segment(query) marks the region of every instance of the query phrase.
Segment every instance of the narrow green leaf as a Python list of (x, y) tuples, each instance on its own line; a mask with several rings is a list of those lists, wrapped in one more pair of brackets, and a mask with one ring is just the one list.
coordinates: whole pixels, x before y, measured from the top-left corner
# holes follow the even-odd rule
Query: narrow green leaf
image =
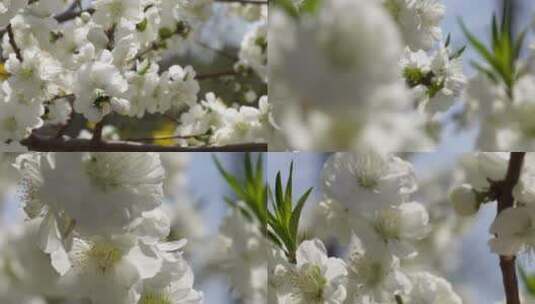
[(217, 157), (213, 156), (213, 159), (219, 172), (223, 176), (227, 183), (236, 194), (239, 198), (244, 199), (245, 195), (243, 191), (242, 187), (236, 177), (232, 175), (224, 169), (222, 165)]
[(494, 68), (498, 71), (502, 69), (500, 65), (496, 59), (491, 52), (487, 49), (485, 45), (481, 42), (472, 34), (470, 32), (467, 28), (462, 19), (458, 19), (462, 30), (469, 41), (470, 43), (481, 56)]
[(497, 18), (495, 13), (493, 13), (492, 22), (492, 45), (494, 50), (495, 50), (498, 44), (499, 39), (498, 34), (499, 36), (498, 31)]
[(259, 153), (257, 158), (256, 165), (256, 182), (258, 187), (263, 187), (265, 183), (264, 171), (263, 164), (264, 166), (263, 159), (263, 154), (261, 153)]
[(276, 176), (275, 194), (275, 198), (277, 209), (282, 210), (284, 209), (284, 203), (283, 194), (281, 177), (281, 173), (279, 171)]
[(463, 46), (452, 54), (450, 56), (450, 60), (451, 60), (461, 57), (465, 50), (466, 50), (466, 46)]
[(527, 28), (523, 30), (522, 30), (518, 37), (516, 39), (514, 45), (513, 58), (515, 61), (519, 58), (521, 50), (522, 50), (525, 39), (526, 36), (529, 29)]
[(448, 33), (447, 37), (445, 41), (445, 45), (444, 43), (445, 48), (448, 48), (450, 44), (451, 40), (451, 33)]
[(245, 153), (244, 162), (244, 166), (246, 175), (246, 179), (247, 181), (251, 181), (254, 180), (253, 175), (253, 171), (252, 164), (250, 156), (250, 153)]
[(309, 196), (313, 188), (309, 188), (300, 198), (297, 203), (295, 209), (293, 210), (290, 222), (290, 232), (294, 241), (297, 241), (297, 237), (300, 219), (301, 213), (305, 203)]
[(293, 175), (293, 164), (294, 166), (293, 160), (290, 165), (290, 168), (288, 178), (286, 183), (285, 200), (291, 204), (292, 200), (292, 193)]
[(471, 64), (475, 69), (484, 74), (495, 83), (498, 83), (499, 81), (498, 79), (493, 72), (493, 71), (488, 68), (484, 67), (478, 63), (474, 61), (470, 61)]

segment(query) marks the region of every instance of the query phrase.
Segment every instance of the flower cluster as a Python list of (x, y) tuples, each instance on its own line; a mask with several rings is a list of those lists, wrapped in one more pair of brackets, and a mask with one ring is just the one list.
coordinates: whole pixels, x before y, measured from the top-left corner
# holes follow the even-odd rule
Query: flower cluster
[[(0, 296), (3, 303), (39, 303), (40, 297), (77, 303), (89, 300), (93, 304), (104, 303), (146, 304), (163, 303), (202, 303), (203, 295), (193, 288), (193, 272), (181, 253), (188, 242), (184, 239), (168, 241), (170, 233), (170, 220), (162, 209), (163, 185), (167, 179), (158, 153), (36, 153), (19, 155), (14, 163), (22, 178), (19, 186), (27, 221), (14, 233), (2, 240), (0, 268), (2, 276), (0, 288)], [(11, 291), (5, 292), (4, 287)]]
[[(2, 32), (2, 76), (0, 86), (0, 147), (5, 150), (24, 150), (20, 143), (38, 129), (47, 126), (62, 126), (68, 124), (76, 112), (91, 124), (96, 124), (112, 114), (130, 117), (142, 118), (150, 114), (165, 115), (170, 112), (195, 111), (201, 89), (200, 80), (219, 75), (201, 75), (191, 66), (183, 66), (170, 63), (169, 58), (188, 51), (199, 38), (203, 29), (219, 4), (211, 0), (202, 1), (140, 0), (130, 1), (120, 0), (68, 1), (55, 0), (39, 1), (20, 1), (1, 1), (0, 6), (0, 27), (5, 28)], [(255, 5), (260, 10), (258, 14), (248, 13), (248, 19), (256, 24), (244, 37), (231, 78), (239, 74), (256, 76), (267, 83), (267, 38), (266, 5)], [(241, 137), (228, 137), (222, 140), (210, 139), (211, 134), (201, 133), (187, 136), (208, 137), (198, 141), (202, 144), (216, 142), (241, 141)], [(247, 106), (257, 110), (258, 100), (254, 91), (252, 104)], [(239, 13), (235, 7), (219, 8), (234, 13)], [(223, 116), (228, 114), (215, 111), (215, 115)]]
[[(292, 164), (286, 187), (282, 186), (281, 178), (278, 174), (272, 191), (266, 189), (261, 177), (262, 171), (249, 160), (245, 161), (246, 179), (243, 184), (223, 170), (222, 174), (236, 192), (239, 201), (229, 203), (236, 208), (225, 220), (220, 230), (224, 251), (225, 270), (239, 298), (245, 301), (252, 299), (251, 292), (267, 296), (267, 303), (349, 303), (353, 304), (368, 303), (424, 303), (428, 304), (463, 303), (448, 281), (428, 271), (407, 267), (407, 263), (417, 258), (419, 242), (425, 239), (431, 229), (430, 217), (425, 206), (411, 199), (418, 187), (411, 163), (393, 155), (384, 155), (369, 151), (358, 153), (336, 153), (326, 161), (322, 174), (323, 193), (326, 199), (318, 205), (314, 225), (318, 229), (311, 229), (302, 235), (298, 232), (302, 229), (301, 212), (311, 190), (306, 191), (293, 205)], [(273, 204), (266, 209), (268, 196)]]
[[(463, 50), (454, 51), (449, 48), (449, 37), (445, 42), (439, 25), (446, 9), (438, 0), (393, 0), (371, 1), (337, 0), (333, 1), (302, 1), (297, 3), (294, 9), (275, 9), (270, 16), (270, 53), (273, 75), (271, 81), (270, 95), (274, 104), (276, 121), (282, 127), (287, 146), (299, 149), (329, 148), (329, 150), (345, 150), (365, 146), (371, 146), (390, 151), (426, 149), (433, 145), (433, 137), (437, 134), (436, 125), (441, 113), (447, 111), (461, 92), (466, 81), (461, 66), (460, 56)], [(388, 47), (383, 46), (388, 40)]]
[[(500, 211), (490, 228), (490, 232), (493, 236), (489, 242), (492, 252), (501, 255), (509, 256), (532, 251), (535, 245), (533, 241), (535, 222), (535, 210), (533, 206), (534, 196), (533, 183), (535, 176), (534, 155), (527, 152), (519, 181), (514, 187), (512, 192), (514, 200), (514, 205)], [(462, 216), (470, 216), (476, 214), (482, 204), (498, 200), (499, 191), (495, 183), (505, 180), (508, 169), (509, 159), (509, 153), (494, 152), (481, 152), (473, 154), (464, 155), (461, 161), (463, 175), (462, 184), (452, 189), (450, 197), (457, 213)]]

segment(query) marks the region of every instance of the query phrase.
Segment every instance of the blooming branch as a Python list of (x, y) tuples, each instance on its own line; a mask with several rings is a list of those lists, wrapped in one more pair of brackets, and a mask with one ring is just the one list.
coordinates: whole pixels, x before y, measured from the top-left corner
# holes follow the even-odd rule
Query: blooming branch
[[(505, 179), (502, 181), (495, 182), (490, 186), (497, 191), (498, 213), (499, 215), (505, 209), (514, 207), (513, 189), (518, 182), (520, 178), (521, 173), (525, 156), (525, 152), (512, 152), (510, 158), (508, 167)], [(515, 265), (516, 257), (515, 255), (500, 255), (500, 266), (502, 273), (507, 304), (520, 304), (517, 278)]]

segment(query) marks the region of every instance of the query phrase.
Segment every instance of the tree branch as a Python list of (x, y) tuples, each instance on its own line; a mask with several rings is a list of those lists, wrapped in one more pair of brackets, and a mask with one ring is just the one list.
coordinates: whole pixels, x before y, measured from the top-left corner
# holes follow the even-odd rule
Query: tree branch
[(188, 147), (172, 146), (172, 147), (124, 141), (107, 141), (95, 142), (89, 139), (72, 139), (66, 140), (62, 138), (46, 138), (40, 137), (34, 134), (20, 143), (32, 151), (43, 152), (53, 152), (51, 151), (63, 152), (154, 152), (243, 152), (247, 151), (254, 152), (267, 152), (267, 144), (248, 143), (222, 146)]
[(18, 60), (23, 63), (23, 59), (21, 51), (16, 42), (14, 33), (12, 27), (11, 22), (7, 27), (6, 29), (8, 34), (10, 44), (14, 51)]
[[(508, 208), (514, 207), (513, 189), (518, 182), (520, 178), (521, 173), (525, 156), (525, 152), (511, 152), (507, 173), (505, 179), (502, 181), (493, 182), (491, 186), (497, 195), (497, 214)], [(520, 300), (519, 295), (515, 261), (516, 261), (516, 256), (506, 256), (500, 255), (500, 265), (507, 304), (520, 304)]]
[(102, 142), (102, 133), (104, 125), (104, 121), (103, 120), (99, 122), (95, 125), (95, 126), (92, 139), (91, 140), (93, 143), (98, 144)]
[(208, 73), (204, 74), (200, 74), (196, 76), (196, 80), (200, 81), (210, 79), (223, 77), (230, 76), (236, 76), (238, 73), (236, 71), (232, 70), (227, 70), (229, 71), (223, 71)]

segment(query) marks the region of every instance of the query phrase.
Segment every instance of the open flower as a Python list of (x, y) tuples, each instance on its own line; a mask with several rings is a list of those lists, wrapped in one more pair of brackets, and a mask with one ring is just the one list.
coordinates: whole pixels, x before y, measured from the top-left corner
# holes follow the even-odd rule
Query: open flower
[(143, 212), (152, 210), (160, 205), (163, 195), (162, 187), (164, 176), (164, 170), (161, 165), (159, 155), (155, 153), (58, 153), (56, 154), (31, 154), (21, 156), (18, 160), (18, 167), (24, 177), (25, 200), (27, 212), (34, 216), (39, 215), (44, 212), (49, 214), (58, 220), (63, 219), (71, 220), (76, 226), (76, 231), (83, 234), (88, 235), (117, 233), (126, 231), (129, 225), (142, 216)]
[(290, 264), (283, 270), (278, 270), (284, 272), (284, 285), (280, 287), (279, 294), (279, 304), (303, 304), (307, 303), (324, 304), (342, 304), (346, 298), (346, 290), (343, 284), (347, 273), (344, 262), (337, 258), (327, 257), (327, 252), (322, 242), (317, 240), (304, 241), (297, 250), (296, 255), (296, 265)]
[(398, 204), (407, 200), (408, 195), (414, 192), (417, 187), (412, 166), (407, 162), (393, 155), (383, 155), (370, 151), (357, 153), (338, 153), (330, 157), (324, 166), (322, 179), (324, 190), (327, 196), (341, 203), (351, 211), (357, 214), (369, 213), (382, 208), (388, 207), (392, 204)]

